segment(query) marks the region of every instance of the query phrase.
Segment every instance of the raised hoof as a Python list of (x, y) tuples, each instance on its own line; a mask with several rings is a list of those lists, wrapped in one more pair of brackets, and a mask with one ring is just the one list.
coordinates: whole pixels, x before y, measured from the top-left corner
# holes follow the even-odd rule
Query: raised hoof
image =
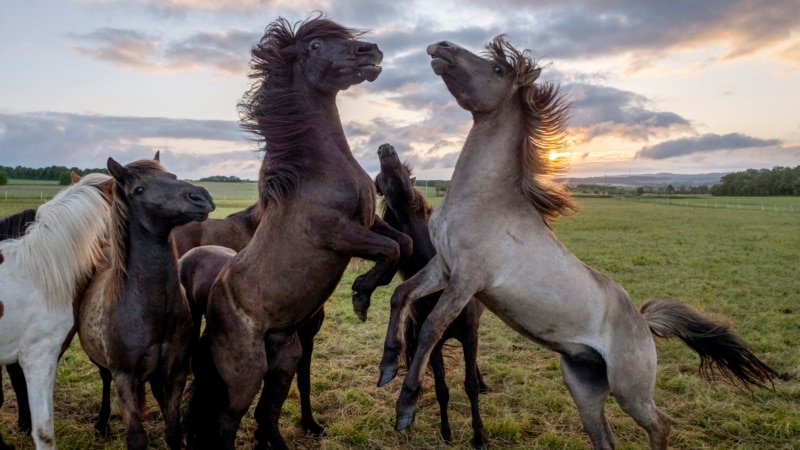
[(361, 322), (365, 322), (367, 319), (367, 312), (369, 308), (370, 304), (369, 297), (364, 300), (365, 295), (354, 291), (352, 299), (353, 306), (353, 310), (356, 315)]
[(402, 414), (398, 413), (397, 417), (397, 421), (395, 427), (396, 430), (399, 431), (409, 427), (414, 421), (415, 417), (415, 413), (406, 413)]
[(396, 366), (387, 368), (381, 369), (380, 378), (376, 386), (381, 387), (385, 385), (390, 382), (397, 376), (398, 370)]

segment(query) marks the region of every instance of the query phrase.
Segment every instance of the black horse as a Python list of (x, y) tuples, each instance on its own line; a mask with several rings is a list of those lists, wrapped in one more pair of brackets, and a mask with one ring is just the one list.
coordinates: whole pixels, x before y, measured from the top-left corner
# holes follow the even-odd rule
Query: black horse
[[(378, 194), (383, 196), (382, 217), (388, 224), (411, 237), (414, 243), (412, 255), (402, 263), (399, 270), (402, 279), (406, 280), (415, 274), (437, 254), (431, 240), (427, 223), (432, 210), (421, 193), (414, 188), (410, 167), (400, 162), (399, 157), (392, 145), (384, 144), (378, 148), (381, 170), (375, 180)], [(442, 437), (447, 443), (452, 439), (448, 416), (449, 390), (446, 383), (442, 347), (448, 339), (453, 338), (462, 343), (465, 367), (465, 390), (471, 403), (473, 435), (472, 444), (473, 448), (486, 448), (486, 443), (478, 403), (478, 393), (488, 391), (476, 362), (478, 339), (478, 330), (480, 317), (485, 308), (480, 302), (473, 298), (456, 319), (446, 330), (431, 355), (430, 364), (434, 375), (436, 396), (440, 407), (440, 424)], [(421, 325), (439, 300), (441, 291), (419, 299), (412, 305), (405, 326), (405, 347), (407, 365), (413, 359)]]

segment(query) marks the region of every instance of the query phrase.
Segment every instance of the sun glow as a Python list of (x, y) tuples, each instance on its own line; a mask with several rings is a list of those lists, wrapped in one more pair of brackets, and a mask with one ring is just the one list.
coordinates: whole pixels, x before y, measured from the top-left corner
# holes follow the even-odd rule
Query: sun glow
[(554, 161), (559, 160), (568, 161), (572, 159), (573, 154), (572, 152), (568, 152), (550, 151), (548, 156), (550, 161)]

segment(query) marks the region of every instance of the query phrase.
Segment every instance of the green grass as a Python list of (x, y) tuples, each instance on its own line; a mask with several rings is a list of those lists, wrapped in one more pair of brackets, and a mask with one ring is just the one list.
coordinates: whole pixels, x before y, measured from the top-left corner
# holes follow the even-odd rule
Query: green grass
[[(716, 316), (730, 318), (736, 330), (750, 342), (762, 358), (778, 370), (800, 376), (800, 213), (694, 207), (684, 205), (627, 201), (610, 198), (580, 198), (581, 212), (556, 222), (553, 229), (561, 241), (582, 260), (620, 282), (639, 304), (652, 297), (677, 298)], [(299, 407), (297, 391), (293, 388), (284, 407), (281, 425), (285, 437), (293, 449), (435, 449), (446, 448), (438, 436), (438, 411), (431, 378), (427, 380), (414, 426), (403, 432), (393, 431), (394, 403), (400, 390), (400, 379), (382, 388), (375, 387), (388, 313), (388, 299), (396, 282), (375, 292), (367, 323), (360, 323), (351, 311), (350, 284), (372, 264), (355, 259), (326, 307), (326, 320), (317, 338), (312, 369), (312, 400), (317, 419), (327, 425), (327, 435), (320, 439), (307, 436), (298, 428)], [(658, 340), (659, 368), (655, 397), (657, 405), (673, 419), (671, 449), (800, 449), (800, 386), (797, 380), (777, 383), (774, 390), (757, 389), (747, 393), (721, 383), (707, 384), (697, 376), (698, 356), (679, 342)], [(588, 437), (583, 433), (577, 411), (561, 379), (557, 355), (519, 336), (487, 311), (482, 320), (479, 364), (492, 391), (481, 397), (481, 408), (491, 449), (590, 449)], [(124, 449), (124, 429), (115, 403), (110, 440), (93, 437), (91, 428), (99, 406), (99, 377), (75, 340), (60, 364), (55, 396), (57, 440), (60, 448)], [(463, 391), (463, 365), (458, 347), (447, 348), (454, 448), (468, 448), (471, 436), (469, 403)], [(619, 449), (648, 449), (645, 433), (609, 398), (606, 409)], [(15, 403), (7, 380), (3, 380), (7, 403), (0, 411), (0, 430), (20, 449), (32, 448), (30, 439), (15, 431)], [(147, 427), (153, 449), (165, 449), (155, 401), (151, 401)], [(243, 422), (237, 445), (251, 449), (254, 422), (250, 413)], [(209, 187), (221, 210), (240, 208), (251, 203), (245, 196), (231, 206)], [(5, 201), (0, 201), (0, 217), (9, 214)]]

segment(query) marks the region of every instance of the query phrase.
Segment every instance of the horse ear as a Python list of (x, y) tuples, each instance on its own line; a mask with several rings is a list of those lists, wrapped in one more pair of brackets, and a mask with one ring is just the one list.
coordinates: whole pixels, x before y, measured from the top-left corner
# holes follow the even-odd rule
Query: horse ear
[(107, 163), (107, 167), (112, 176), (116, 179), (120, 180), (124, 177), (125, 173), (125, 168), (120, 164), (113, 159), (114, 158), (109, 157)]
[(70, 174), (72, 184), (76, 184), (81, 178), (75, 171), (71, 171)]
[(156, 153), (153, 159), (156, 161), (160, 162), (160, 151), (156, 151)]
[(539, 78), (541, 71), (541, 67), (534, 69), (526, 73), (523, 80), (522, 85), (529, 85), (533, 84), (535, 80)]
[(415, 176), (410, 178), (411, 184), (413, 186), (417, 185), (416, 184), (416, 178)]

